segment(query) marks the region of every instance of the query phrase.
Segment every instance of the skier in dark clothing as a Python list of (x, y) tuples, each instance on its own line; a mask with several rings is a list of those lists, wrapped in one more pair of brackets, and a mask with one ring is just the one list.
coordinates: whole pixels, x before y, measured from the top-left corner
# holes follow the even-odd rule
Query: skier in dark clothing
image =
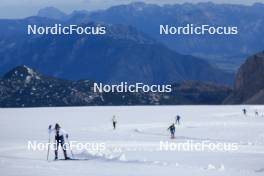
[(64, 135), (67, 139), (68, 138), (68, 134), (61, 128), (59, 124), (57, 124), (56, 123), (55, 128), (52, 129), (50, 125), (49, 132), (54, 134), (55, 138), (56, 147), (55, 152), (55, 160), (59, 159), (58, 158), (58, 149), (59, 145), (61, 145), (63, 152), (65, 160), (66, 160), (70, 159), (67, 155), (66, 147), (64, 139)]
[(176, 124), (180, 125), (180, 120), (181, 118), (178, 114), (176, 117)]
[(166, 130), (170, 130), (171, 135), (171, 139), (174, 139), (175, 137), (175, 124), (174, 123)]
[(114, 131), (116, 128), (117, 120), (115, 114), (112, 119), (113, 127)]
[(246, 116), (247, 115), (247, 111), (244, 107), (243, 112), (243, 114)]

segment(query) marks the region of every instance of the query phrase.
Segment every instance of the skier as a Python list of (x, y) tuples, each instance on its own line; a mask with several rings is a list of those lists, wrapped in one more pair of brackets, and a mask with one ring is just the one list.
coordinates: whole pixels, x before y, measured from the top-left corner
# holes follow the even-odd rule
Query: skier
[(174, 123), (166, 130), (170, 130), (171, 135), (171, 139), (174, 139), (175, 137), (175, 124)]
[(115, 114), (112, 119), (113, 128), (115, 131), (116, 127), (117, 121)]
[(258, 116), (259, 116), (259, 114), (258, 110), (255, 110), (255, 115)]
[(176, 124), (180, 125), (180, 120), (181, 118), (178, 114), (176, 117)]
[(58, 123), (56, 123), (54, 128), (52, 130), (51, 124), (49, 127), (49, 132), (50, 134), (53, 133), (55, 137), (56, 146), (55, 153), (55, 160), (59, 159), (58, 158), (58, 149), (59, 145), (61, 145), (63, 152), (65, 160), (71, 159), (67, 156), (67, 154), (66, 147), (64, 139), (64, 135), (68, 140), (68, 134), (62, 129)]
[(246, 116), (247, 114), (247, 110), (245, 108), (242, 110), (244, 115)]

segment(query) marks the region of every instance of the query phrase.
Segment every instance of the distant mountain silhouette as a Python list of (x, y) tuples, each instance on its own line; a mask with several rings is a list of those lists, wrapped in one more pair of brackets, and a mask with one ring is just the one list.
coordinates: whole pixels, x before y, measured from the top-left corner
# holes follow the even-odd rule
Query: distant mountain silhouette
[(38, 12), (37, 16), (50, 18), (53, 19), (61, 20), (65, 18), (66, 18), (67, 14), (54, 7), (45, 7), (47, 8), (40, 9)]
[[(139, 3), (132, 3), (127, 5), (121, 5), (112, 7), (106, 10), (102, 10), (88, 13), (87, 11), (76, 11), (62, 19), (74, 23), (86, 23), (92, 21), (102, 22), (114, 24), (118, 24), (131, 25), (135, 27), (139, 30), (162, 42), (168, 47), (179, 53), (197, 56), (203, 58), (225, 70), (235, 72), (248, 56), (261, 50), (264, 43), (263, 32), (264, 34), (264, 5), (259, 3), (250, 6), (225, 4), (203, 3), (194, 4), (188, 3), (181, 4), (160, 6), (151, 4)], [(237, 26), (239, 29), (239, 35), (220, 36), (214, 35), (207, 35), (199, 36), (195, 35), (189, 36), (163, 36), (159, 35), (159, 24), (166, 24), (174, 26), (184, 26), (189, 23), (200, 25), (205, 24), (216, 26)]]
[[(74, 35), (68, 36), (63, 35), (29, 36), (23, 30), (27, 24), (36, 23), (46, 25), (50, 25), (58, 22), (64, 24), (63, 22), (40, 17), (32, 17), (22, 20), (0, 20), (0, 24), (9, 25), (5, 35), (0, 36), (0, 59), (0, 74), (3, 74), (10, 69), (18, 65), (27, 65), (49, 75), (56, 76), (67, 79), (91, 79), (106, 83), (125, 81), (133, 83), (140, 82), (151, 84), (156, 83), (172, 83), (185, 80), (193, 80), (210, 82), (222, 84), (232, 84), (234, 75), (226, 73), (219, 69), (212, 66), (205, 61), (196, 57), (179, 54), (160, 43), (154, 40), (147, 35), (138, 31), (134, 27), (121, 25), (110, 25), (104, 24), (107, 28), (107, 34), (103, 36)], [(96, 23), (88, 23), (87, 26), (96, 26)]]
[(93, 81), (86, 80), (76, 81), (70, 81), (47, 76), (43, 75), (37, 71), (26, 66), (19, 66), (6, 73), (0, 81), (0, 107), (45, 107), (68, 106), (84, 106), (107, 105), (162, 105), (185, 104), (220, 104), (224, 100), (231, 90), (227, 87), (204, 83), (201, 82), (187, 81), (173, 85), (173, 91), (170, 93), (145, 93), (141, 92), (137, 93), (93, 93)]

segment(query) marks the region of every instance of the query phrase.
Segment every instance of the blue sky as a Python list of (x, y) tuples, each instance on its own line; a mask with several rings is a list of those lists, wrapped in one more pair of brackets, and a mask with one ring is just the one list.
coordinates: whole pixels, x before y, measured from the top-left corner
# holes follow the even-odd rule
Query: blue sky
[[(22, 18), (36, 14), (38, 10), (44, 7), (49, 6), (53, 6), (58, 8), (68, 13), (74, 10), (82, 10), (80, 9), (93, 10), (104, 9), (114, 5), (122, 4), (126, 4), (131, 2), (140, 1), (138, 0), (1, 0), (0, 7), (0, 18)], [(142, 1), (150, 3), (163, 4), (168, 3), (173, 4), (178, 3), (191, 2), (195, 3), (200, 2), (207, 2), (209, 1), (217, 3), (223, 3), (246, 4), (252, 4), (255, 2), (260, 2), (264, 3), (264, 0), (140, 0)]]

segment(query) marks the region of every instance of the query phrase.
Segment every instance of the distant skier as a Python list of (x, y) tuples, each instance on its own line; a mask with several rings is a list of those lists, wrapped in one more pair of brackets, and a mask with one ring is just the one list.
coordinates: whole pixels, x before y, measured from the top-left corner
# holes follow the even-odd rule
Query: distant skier
[(112, 119), (113, 128), (115, 131), (116, 127), (117, 121), (115, 114)]
[(171, 135), (171, 139), (174, 139), (175, 137), (175, 124), (174, 123), (166, 130), (170, 130)]
[(54, 128), (52, 130), (51, 124), (49, 127), (49, 132), (50, 134), (54, 134), (55, 138), (56, 145), (55, 154), (55, 160), (59, 159), (58, 158), (58, 151), (59, 145), (61, 145), (63, 152), (65, 160), (71, 159), (67, 156), (66, 146), (65, 144), (64, 135), (68, 140), (68, 134), (62, 129), (58, 123), (56, 123)]
[(247, 114), (247, 110), (245, 108), (242, 110), (244, 115), (246, 116)]
[(255, 110), (255, 115), (258, 116), (259, 116), (259, 114), (258, 110)]
[(180, 125), (180, 122), (181, 116), (177, 115), (176, 118), (176, 124)]

